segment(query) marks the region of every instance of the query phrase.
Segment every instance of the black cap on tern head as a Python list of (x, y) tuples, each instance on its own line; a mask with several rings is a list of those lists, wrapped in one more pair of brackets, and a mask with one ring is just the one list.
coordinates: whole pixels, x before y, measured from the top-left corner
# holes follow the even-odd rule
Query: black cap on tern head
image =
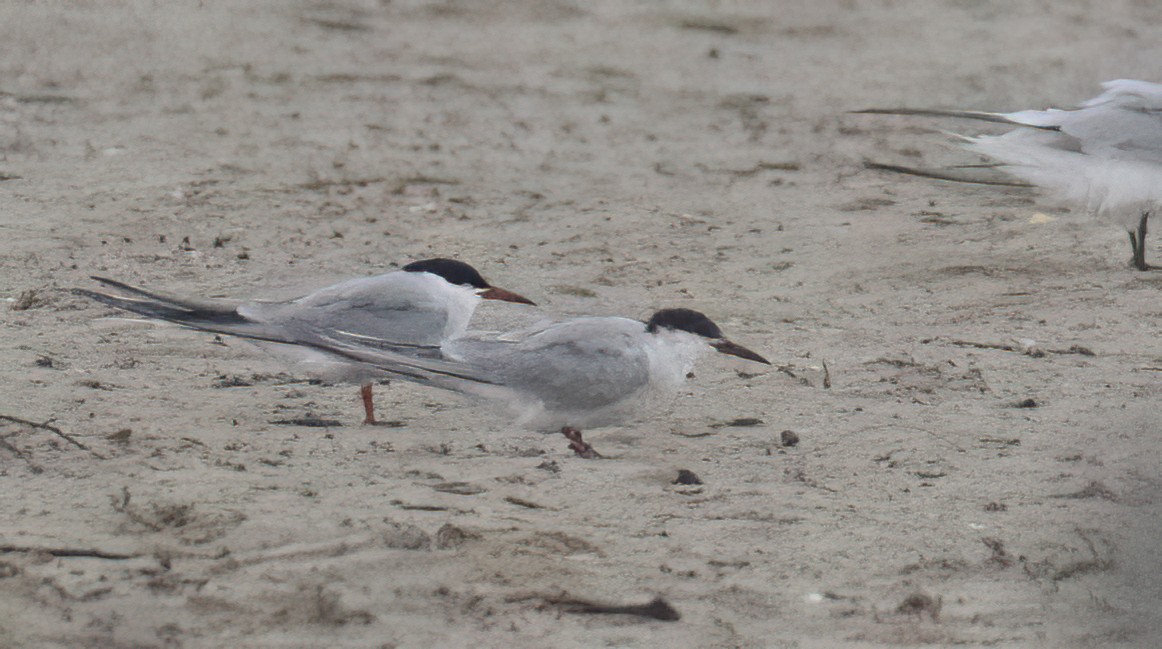
[(760, 355), (738, 344), (726, 339), (717, 325), (702, 313), (691, 309), (677, 308), (660, 310), (654, 314), (647, 323), (647, 332), (655, 333), (662, 328), (692, 333), (710, 340), (709, 345), (719, 352), (760, 363), (771, 364)]
[(453, 285), (466, 286), (475, 289), (480, 298), (532, 305), (536, 305), (531, 300), (508, 290), (493, 286), (486, 282), (476, 269), (466, 263), (457, 260), (445, 258), (433, 258), (409, 263), (401, 269), (407, 272), (424, 272), (436, 275)]
[(697, 311), (683, 308), (662, 309), (653, 315), (647, 323), (647, 332), (654, 333), (661, 328), (684, 331), (698, 335), (706, 338), (717, 339), (723, 338), (723, 334), (717, 325), (705, 315)]
[(433, 258), (409, 263), (401, 269), (408, 272), (425, 272), (437, 275), (454, 285), (470, 286), (477, 289), (487, 289), (491, 287), (475, 268), (466, 263), (457, 260), (444, 258)]

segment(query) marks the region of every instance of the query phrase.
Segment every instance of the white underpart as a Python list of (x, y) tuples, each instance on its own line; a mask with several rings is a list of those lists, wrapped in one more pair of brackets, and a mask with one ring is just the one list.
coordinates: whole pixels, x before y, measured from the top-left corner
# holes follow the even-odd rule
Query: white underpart
[(1055, 127), (1060, 130), (1021, 128), (1002, 135), (967, 138), (971, 149), (1006, 164), (1006, 169), (1023, 180), (1048, 189), (1096, 214), (1110, 219), (1129, 231), (1135, 231), (1144, 212), (1156, 213), (1162, 205), (1162, 84), (1131, 80), (1115, 80), (1103, 84), (1105, 92), (1073, 110), (1030, 110), (1001, 114), (1007, 119), (1030, 126)]

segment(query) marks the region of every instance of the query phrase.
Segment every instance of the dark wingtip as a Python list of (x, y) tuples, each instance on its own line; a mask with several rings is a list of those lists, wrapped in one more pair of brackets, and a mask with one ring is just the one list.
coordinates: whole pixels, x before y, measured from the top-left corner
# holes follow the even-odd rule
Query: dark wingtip
[(69, 291), (75, 295), (87, 298), (107, 306), (118, 309), (134, 311), (125, 304), (133, 304), (128, 299), (102, 293), (82, 288), (73, 288)]
[(1001, 178), (980, 176), (974, 177), (971, 170), (989, 168), (994, 166), (984, 167), (967, 166), (937, 169), (916, 168), (873, 161), (865, 160), (863, 164), (865, 168), (875, 170), (959, 183), (1008, 187), (1030, 188), (1034, 185), (1015, 180), (1008, 180)]
[(93, 291), (81, 288), (73, 288), (69, 291), (74, 295), (87, 297), (91, 299), (98, 299), (99, 294)]
[(965, 119), (980, 121), (1052, 131), (1061, 131), (1061, 127), (1057, 125), (1050, 125), (1030, 124), (1015, 120), (1002, 113), (983, 111), (943, 109), (918, 109), (902, 107), (898, 108), (871, 108), (849, 111), (848, 114), (870, 114)]

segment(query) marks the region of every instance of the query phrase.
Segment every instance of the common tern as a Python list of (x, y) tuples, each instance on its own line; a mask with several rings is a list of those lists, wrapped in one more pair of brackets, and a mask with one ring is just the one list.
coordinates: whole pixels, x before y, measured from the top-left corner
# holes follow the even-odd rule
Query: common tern
[[(971, 183), (1034, 186), (1048, 189), (1096, 214), (1110, 219), (1127, 230), (1133, 252), (1132, 263), (1139, 270), (1151, 270), (1144, 257), (1148, 217), (1162, 206), (1162, 84), (1123, 79), (1103, 83), (1104, 93), (1072, 109), (1027, 110), (1006, 113), (954, 110), (905, 109), (868, 109), (854, 112), (962, 118), (1020, 127), (1001, 135), (956, 136), (968, 149), (998, 161), (997, 165), (969, 165), (938, 169), (924, 169), (872, 163), (872, 167), (940, 179)], [(997, 168), (1024, 182), (987, 175)]]
[(750, 361), (771, 364), (760, 355), (725, 338), (719, 327), (706, 315), (690, 309), (678, 308), (659, 310), (646, 322), (620, 317), (582, 317), (562, 321), (527, 335), (468, 335), (443, 342), (440, 362), (417, 357), (401, 365), (397, 350), (381, 350), (361, 345), (356, 341), (333, 341), (327, 345), (331, 352), (383, 370), (403, 373), (406, 379), (502, 402), (512, 410), (518, 425), (542, 431), (562, 432), (570, 442), (570, 448), (583, 457), (599, 456), (582, 438), (581, 429), (622, 423), (673, 393), (685, 380), (699, 354), (708, 348)]
[(241, 337), (290, 362), (311, 375), (335, 381), (360, 383), (366, 424), (376, 424), (371, 381), (384, 377), (384, 372), (328, 352), (321, 343), (337, 340), (388, 350), (404, 350), (411, 356), (437, 356), (441, 344), (465, 334), (472, 314), (482, 298), (532, 305), (532, 300), (489, 284), (473, 266), (457, 260), (438, 258), (409, 263), (397, 272), (348, 280), (288, 301), (240, 301), (192, 299), (167, 296), (102, 277), (93, 279), (126, 295), (117, 295), (79, 289), (75, 292), (108, 305), (152, 318), (173, 322), (189, 328)]

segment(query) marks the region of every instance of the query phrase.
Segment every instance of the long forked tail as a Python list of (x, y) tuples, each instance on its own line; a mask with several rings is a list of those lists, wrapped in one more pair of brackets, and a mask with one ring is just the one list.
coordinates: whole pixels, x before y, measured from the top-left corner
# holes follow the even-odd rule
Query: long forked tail
[(174, 297), (155, 293), (114, 280), (93, 276), (94, 280), (129, 294), (134, 297), (115, 295), (82, 289), (74, 289), (74, 293), (84, 296), (104, 304), (152, 318), (162, 319), (194, 328), (205, 328), (253, 324), (248, 320), (236, 312), (237, 303), (217, 302)]
[(871, 161), (865, 161), (864, 166), (870, 169), (886, 171), (935, 179), (962, 183), (1001, 186), (1030, 188), (1034, 185), (1007, 177), (998, 169), (999, 165), (972, 165), (938, 168), (917, 168)]
[[(913, 116), (967, 119), (1053, 131), (1060, 131), (1061, 127), (1057, 125), (1032, 123), (1015, 119), (1008, 114), (979, 111), (928, 109), (894, 108), (869, 108), (849, 112), (853, 114), (871, 114)], [(1026, 112), (1013, 115), (1031, 116), (1035, 111), (1026, 111)]]
[(134, 297), (114, 295), (85, 289), (73, 289), (74, 293), (107, 305), (151, 318), (164, 320), (197, 330), (230, 335), (257, 342), (289, 345), (312, 349), (374, 368), (389, 375), (419, 383), (431, 384), (448, 389), (457, 389), (458, 384), (496, 384), (472, 368), (432, 357), (432, 350), (425, 348), (412, 349), (402, 345), (373, 345), (341, 332), (326, 333), (306, 331), (290, 332), (279, 326), (252, 321), (239, 314), (234, 304), (223, 302), (219, 303), (166, 296), (106, 278), (93, 277), (97, 281), (127, 293)]

